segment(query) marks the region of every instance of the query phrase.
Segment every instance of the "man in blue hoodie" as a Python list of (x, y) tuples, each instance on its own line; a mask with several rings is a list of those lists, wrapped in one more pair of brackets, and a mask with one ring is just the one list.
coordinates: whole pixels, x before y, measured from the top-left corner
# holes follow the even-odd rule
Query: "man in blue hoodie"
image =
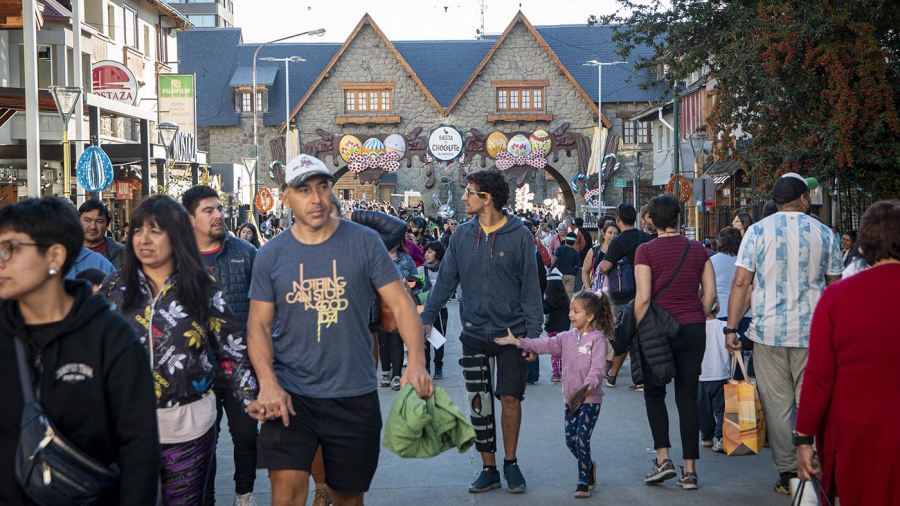
[[(457, 285), (461, 286), (460, 318), (463, 329), (460, 338), (463, 348), (462, 367), (470, 405), (471, 419), (476, 431), (476, 447), (483, 459), (483, 471), (468, 490), (473, 493), (483, 492), (501, 487), (496, 462), (496, 434), (493, 400), (494, 394), (500, 399), (505, 457), (503, 473), (511, 493), (523, 493), (527, 485), (515, 458), (521, 421), (521, 403), (526, 385), (527, 363), (522, 351), (513, 346), (499, 346), (492, 339), (506, 334), (508, 329), (517, 337), (538, 338), (542, 331), (542, 305), (533, 237), (519, 218), (504, 211), (510, 192), (509, 184), (498, 170), (486, 170), (467, 175), (468, 184), (462, 196), (468, 214), (476, 217), (457, 227), (451, 238), (437, 280), (427, 299), (421, 316), (427, 336), (439, 310), (455, 292)], [(496, 361), (496, 383), (493, 370)]]

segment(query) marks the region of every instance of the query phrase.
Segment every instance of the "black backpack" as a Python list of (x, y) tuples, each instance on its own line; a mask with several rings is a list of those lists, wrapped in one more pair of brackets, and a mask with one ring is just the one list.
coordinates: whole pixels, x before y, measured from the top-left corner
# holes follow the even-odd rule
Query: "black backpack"
[(634, 275), (634, 266), (632, 260), (628, 255), (624, 255), (621, 259), (618, 260), (608, 274), (609, 284), (609, 295), (614, 300), (618, 300), (633, 297), (636, 291), (636, 283)]

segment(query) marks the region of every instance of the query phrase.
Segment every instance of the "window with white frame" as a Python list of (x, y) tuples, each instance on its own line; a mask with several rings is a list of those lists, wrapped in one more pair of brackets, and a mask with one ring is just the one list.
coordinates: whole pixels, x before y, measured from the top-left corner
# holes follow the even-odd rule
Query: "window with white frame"
[[(235, 90), (235, 111), (244, 114), (253, 114), (253, 98), (252, 87), (247, 86), (245, 87), (240, 87)], [(267, 112), (267, 93), (263, 90), (261, 90), (256, 93), (257, 107), (257, 113), (260, 114)]]
[(135, 9), (131, 8), (127, 6), (123, 6), (124, 16), (124, 21), (123, 25), (124, 29), (124, 41), (125, 45), (139, 50), (138, 41), (138, 13)]
[(647, 122), (639, 121), (634, 121), (632, 122), (625, 122), (623, 126), (623, 142), (626, 144), (635, 144), (650, 143), (649, 134), (649, 126)]

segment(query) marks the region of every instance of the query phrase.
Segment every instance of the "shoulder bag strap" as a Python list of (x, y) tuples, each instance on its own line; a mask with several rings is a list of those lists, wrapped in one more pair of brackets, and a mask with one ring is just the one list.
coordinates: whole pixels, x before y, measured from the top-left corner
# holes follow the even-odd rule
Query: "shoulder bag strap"
[(14, 342), (16, 350), (18, 368), (20, 379), (20, 384), (23, 396), (24, 403), (28, 404), (35, 401), (35, 395), (33, 389), (33, 381), (30, 374), (31, 368), (26, 357), (24, 346), (20, 338), (14, 336)]
[(682, 267), (691, 246), (691, 240), (687, 238), (687, 245), (684, 252), (679, 264), (672, 276), (664, 286), (655, 294), (651, 298), (651, 300), (655, 299), (661, 295), (671, 284), (674, 280)]

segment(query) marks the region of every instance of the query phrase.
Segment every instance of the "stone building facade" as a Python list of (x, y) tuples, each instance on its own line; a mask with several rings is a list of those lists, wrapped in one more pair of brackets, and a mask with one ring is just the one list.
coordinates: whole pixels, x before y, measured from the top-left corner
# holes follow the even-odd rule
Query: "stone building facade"
[[(459, 198), (466, 174), (495, 167), (495, 158), (488, 155), (485, 140), (491, 133), (502, 132), (508, 138), (542, 131), (553, 143), (542, 169), (518, 164), (506, 172), (519, 184), (528, 184), (536, 203), (557, 199), (576, 213), (585, 202), (585, 178), (579, 176), (597, 169), (588, 166), (598, 125), (597, 103), (586, 90), (588, 84), (596, 85), (596, 73), (585, 75), (576, 55), (565, 55), (552, 49), (534, 26), (520, 12), (499, 37), (461, 45), (428, 40), (435, 54), (432, 61), (400, 43), (391, 43), (367, 14), (341, 46), (299, 44), (281, 49), (282, 53), (296, 52), (306, 57), (317, 52), (331, 56), (319, 68), (305, 67), (299, 73), (292, 66), (290, 90), (293, 106), (291, 112), (291, 153), (287, 159), (304, 150), (323, 159), (338, 179), (338, 188), (353, 189), (353, 198), (381, 199), (410, 190), (421, 192), (427, 215), (436, 214), (438, 207), (431, 195), (446, 203), (448, 190), (455, 196), (450, 203), (460, 215), (465, 210)], [(238, 163), (253, 150), (253, 120), (246, 112), (225, 116), (221, 111), (227, 101), (219, 100), (217, 115), (205, 124), (201, 110), (198, 149), (209, 151), (209, 163)], [(339, 151), (344, 136), (354, 136), (361, 144), (373, 137), (382, 141), (394, 133), (407, 139), (407, 151), (394, 174), (352, 173)], [(265, 174), (270, 163), (285, 156), (283, 142), (285, 124), (283, 111), (273, 113), (272, 106), (284, 100), (276, 95), (281, 75), (265, 90), (269, 107), (264, 121), (258, 122), (259, 168), (261, 185), (278, 186)], [(425, 142), (430, 131), (442, 125), (455, 125), (464, 135), (465, 156), (450, 163), (441, 163), (410, 147)], [(605, 133), (621, 138), (626, 119), (647, 106), (634, 94), (603, 103)], [(646, 149), (645, 166), (653, 159), (648, 144), (618, 144), (619, 170), (611, 176), (632, 178), (634, 153)], [(389, 92), (389, 101), (382, 110), (349, 111), (348, 100), (355, 92)], [(519, 89), (541, 90), (541, 103), (533, 102), (531, 110), (500, 107), (500, 94)], [(609, 206), (623, 201), (623, 189), (614, 189), (610, 178), (603, 198)], [(234, 55), (244, 67), (251, 48), (238, 49)], [(460, 51), (463, 63), (443, 62)], [(180, 56), (183, 67), (192, 65), (191, 55)], [(446, 84), (453, 70), (460, 82)], [(372, 180), (383, 184), (391, 190), (371, 186)], [(642, 181), (650, 181), (650, 171), (644, 170)], [(443, 65), (455, 67), (438, 72), (434, 67)], [(179, 47), (190, 48), (192, 44), (183, 42)], [(281, 151), (269, 147), (280, 143)], [(232, 91), (226, 88), (223, 97)]]

